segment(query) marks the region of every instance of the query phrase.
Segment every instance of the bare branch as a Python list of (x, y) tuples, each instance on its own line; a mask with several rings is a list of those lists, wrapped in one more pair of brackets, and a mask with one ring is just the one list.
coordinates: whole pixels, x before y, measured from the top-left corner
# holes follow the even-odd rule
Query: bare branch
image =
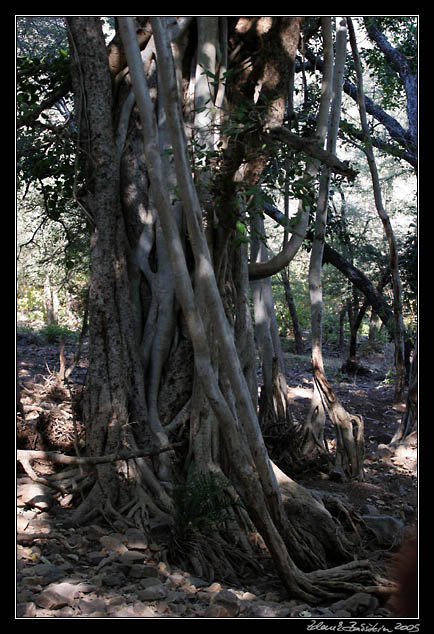
[(181, 445), (183, 443), (173, 443), (163, 448), (152, 451), (144, 451), (134, 452), (122, 450), (116, 453), (109, 454), (102, 456), (91, 456), (83, 457), (71, 456), (55, 452), (49, 452), (38, 450), (17, 450), (17, 459), (20, 463), (28, 465), (32, 462), (36, 460), (46, 461), (58, 464), (71, 465), (96, 465), (123, 460), (128, 460), (136, 458), (149, 457), (156, 456), (163, 452), (170, 451)]
[(30, 112), (17, 120), (17, 129), (26, 125), (32, 125), (43, 111), (53, 106), (71, 90), (72, 86), (70, 78), (68, 78), (61, 86), (55, 89), (52, 93)]
[(312, 158), (316, 159), (330, 168), (332, 172), (342, 175), (353, 181), (356, 177), (358, 172), (350, 167), (346, 161), (342, 161), (336, 157), (336, 155), (324, 149), (319, 145), (316, 137), (303, 138), (293, 133), (281, 126), (277, 126), (269, 129), (269, 133), (272, 137), (277, 139), (286, 144), (296, 151), (303, 152)]
[(417, 126), (418, 104), (417, 74), (412, 72), (406, 56), (390, 44), (387, 38), (384, 34), (378, 27), (376, 20), (372, 17), (365, 17), (364, 22), (368, 34), (371, 40), (375, 42), (384, 55), (391, 67), (398, 73), (403, 84), (406, 95), (407, 103), (407, 114), (410, 134), (414, 147), (417, 147)]
[[(386, 112), (366, 95), (364, 95), (364, 99), (366, 111), (384, 126), (390, 134), (391, 138), (398, 142), (406, 151), (415, 152), (414, 144), (411, 134), (400, 125), (398, 121)], [(350, 96), (353, 100), (357, 102), (357, 86), (348, 80), (344, 80), (343, 91)], [(323, 67), (323, 60), (312, 53), (306, 48), (306, 56), (314, 67), (322, 71)]]

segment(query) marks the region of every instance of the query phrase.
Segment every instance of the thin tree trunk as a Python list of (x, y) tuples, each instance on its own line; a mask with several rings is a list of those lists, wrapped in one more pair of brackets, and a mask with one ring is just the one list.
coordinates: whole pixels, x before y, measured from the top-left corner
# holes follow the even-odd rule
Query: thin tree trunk
[(403, 441), (412, 433), (417, 431), (418, 413), (418, 362), (417, 343), (416, 343), (413, 354), (413, 358), (411, 364), (409, 383), (408, 391), (406, 399), (406, 406), (397, 429), (392, 439), (391, 444), (395, 444)]
[(281, 272), (281, 276), (284, 289), (286, 302), (289, 310), (293, 326), (294, 339), (295, 345), (295, 350), (297, 354), (303, 354), (304, 348), (302, 333), (299, 323), (297, 311), (288, 275), (285, 268)]
[[(335, 427), (337, 439), (335, 470), (340, 477), (349, 477), (363, 479), (363, 422), (360, 416), (348, 414), (337, 399), (326, 378), (323, 365), (321, 324), (322, 314), (322, 289), (321, 278), (323, 254), (327, 219), (330, 173), (328, 169), (321, 174), (315, 225), (315, 234), (312, 247), (309, 271), (309, 286), (311, 306), (312, 340), (312, 359), (315, 387), (306, 426), (305, 451), (311, 451), (312, 442), (311, 436), (320, 447), (323, 443), (324, 407), (327, 411)], [(336, 40), (336, 57), (335, 68), (333, 74), (333, 54), (330, 18), (321, 18), (325, 23), (327, 37), (325, 41), (324, 72), (330, 94), (333, 86), (333, 98), (331, 104), (329, 132), (327, 139), (327, 148), (331, 153), (335, 152), (340, 113), (343, 77), (346, 49), (346, 27), (343, 19), (337, 29)]]
[[(287, 267), (284, 267), (281, 272), (281, 277), (284, 288), (285, 297), (289, 312), (291, 317), (293, 328), (295, 347), (295, 351), (299, 354), (303, 354), (303, 342), (301, 330), (299, 324), (297, 312), (287, 271)], [(284, 233), (282, 247), (283, 251), (288, 243), (289, 235), (289, 174), (288, 170), (289, 160), (288, 156), (285, 166), (286, 170), (285, 179), (284, 202), (284, 213), (286, 221), (284, 229)]]
[(351, 19), (348, 19), (351, 46), (357, 75), (358, 104), (362, 128), (365, 138), (365, 143), (363, 149), (366, 155), (371, 175), (374, 193), (374, 198), (377, 211), (382, 223), (389, 247), (390, 261), (390, 268), (392, 277), (393, 293), (394, 334), (395, 348), (395, 369), (396, 373), (394, 399), (396, 403), (402, 400), (405, 384), (404, 328), (402, 314), (402, 297), (397, 246), (391, 222), (383, 204), (380, 183), (367, 119), (363, 85), (363, 77), (354, 29)]
[(381, 321), (378, 315), (371, 306), (370, 317), (369, 328), (369, 332), (368, 339), (371, 344), (375, 344), (378, 338), (379, 333), (381, 324)]
[(350, 299), (348, 313), (350, 325), (350, 342), (349, 346), (348, 359), (351, 364), (356, 364), (357, 350), (357, 340), (358, 332), (367, 309), (369, 305), (366, 298), (360, 307), (357, 291), (353, 288), (353, 301), (352, 305), (350, 304), (351, 300)]
[[(354, 303), (354, 310), (351, 310), (352, 316), (349, 311), (349, 316), (351, 335), (349, 351), (348, 357), (349, 367), (353, 364), (356, 369), (357, 339), (357, 334), (367, 310), (369, 306), (369, 299), (366, 295), (362, 305), (360, 307), (357, 297), (357, 293), (354, 287), (353, 289)], [(376, 290), (380, 295), (390, 279), (390, 271), (386, 270), (381, 276), (378, 284)], [(358, 307), (356, 312), (356, 307)]]
[[(266, 429), (267, 425), (289, 421), (289, 404), (287, 394), (287, 386), (284, 359), (280, 341), (274, 307), (271, 283), (270, 277), (251, 282), (253, 307), (255, 322), (255, 329), (258, 348), (261, 357), (263, 385), (259, 404), (260, 408), (259, 413), (262, 431)], [(260, 238), (255, 237), (252, 243), (251, 256), (252, 261), (266, 261), (268, 257), (268, 249)], [(253, 236), (264, 236), (264, 225), (263, 218), (257, 215), (252, 223)]]
[[(318, 450), (325, 453), (324, 436), (325, 412), (318, 381), (315, 380), (317, 375), (324, 376), (322, 353), (322, 300), (321, 267), (324, 244), (329, 182), (329, 171), (323, 167), (320, 183), (315, 224), (315, 237), (312, 246), (309, 268), (309, 288), (311, 312), (312, 360), (314, 377), (314, 388), (309, 411), (304, 430), (303, 452), (306, 456)], [(326, 138), (332, 92), (333, 64), (333, 47), (331, 29), (331, 18), (321, 18), (323, 33), (324, 59), (323, 84), (323, 90), (321, 102), (323, 106), (323, 122), (319, 128), (323, 142)]]
[(57, 323), (58, 319), (58, 302), (57, 291), (53, 286), (50, 279), (50, 277), (48, 274), (45, 279), (44, 286), (44, 301), (45, 317), (45, 321), (47, 325), (52, 325)]
[(345, 318), (347, 314), (347, 303), (346, 301), (340, 310), (339, 315), (339, 333), (338, 342), (339, 348), (342, 352), (343, 351), (344, 347), (344, 334)]

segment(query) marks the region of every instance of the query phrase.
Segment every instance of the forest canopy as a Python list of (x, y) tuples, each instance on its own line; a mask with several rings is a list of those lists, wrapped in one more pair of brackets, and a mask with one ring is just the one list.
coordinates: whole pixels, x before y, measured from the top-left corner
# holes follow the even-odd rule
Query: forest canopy
[[(77, 417), (85, 432), (79, 456), (87, 466), (78, 488), (71, 483), (73, 521), (77, 526), (101, 515), (150, 531), (159, 521), (172, 531), (174, 557), (183, 557), (203, 575), (255, 556), (250, 533), (260, 534), (286, 590), (301, 600), (318, 601), (358, 591), (361, 579), (373, 586), (368, 564), (354, 557), (337, 520), (293, 478), (304, 469), (325, 468), (338, 482), (365, 481), (363, 411), (347, 411), (324, 362), (324, 347), (343, 360), (341, 372), (360, 373), (359, 349), (392, 350), (388, 379), (394, 383), (394, 402), (407, 404), (393, 441), (403, 440), (417, 428), (417, 169), (418, 165), (417, 16), (66, 16), (16, 16), (17, 195), (17, 329), (39, 331), (55, 341), (74, 341), (76, 365), (85, 340), (88, 364)], [(288, 397), (288, 351), (309, 357), (313, 397), (305, 420), (295, 420)], [(283, 462), (277, 464), (265, 439), (282, 429)], [(335, 431), (335, 445), (331, 456), (324, 434), (327, 419)], [(21, 459), (28, 473), (30, 457)]]

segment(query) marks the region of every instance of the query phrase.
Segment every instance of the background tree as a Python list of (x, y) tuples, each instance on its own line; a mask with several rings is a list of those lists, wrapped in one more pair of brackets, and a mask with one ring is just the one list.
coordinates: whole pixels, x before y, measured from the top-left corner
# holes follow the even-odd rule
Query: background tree
[[(398, 401), (402, 399), (405, 381), (404, 346), (404, 329), (402, 315), (402, 296), (397, 247), (392, 225), (383, 203), (378, 171), (376, 163), (367, 119), (363, 85), (363, 76), (358, 51), (354, 28), (350, 19), (349, 24), (350, 39), (357, 76), (358, 103), (362, 128), (365, 140), (365, 150), (372, 179), (373, 191), (376, 207), (388, 241), (390, 256), (390, 268), (393, 288), (395, 357), (396, 380), (395, 387), (395, 400)], [(415, 140), (414, 132), (413, 105), (412, 98), (409, 102), (409, 122), (411, 137)], [(410, 85), (414, 88), (412, 81)]]
[[(322, 446), (325, 415), (326, 409), (335, 427), (337, 438), (336, 463), (335, 468), (339, 473), (351, 473), (352, 477), (363, 479), (363, 420), (359, 415), (347, 413), (337, 398), (325, 376), (322, 354), (322, 283), (321, 276), (325, 235), (326, 231), (330, 178), (330, 170), (326, 170), (321, 174), (309, 273), (309, 285), (312, 321), (312, 359), (314, 382), (315, 387), (306, 428), (306, 438), (303, 451), (310, 451), (311, 443)], [(325, 79), (330, 91), (331, 110), (328, 125), (327, 148), (331, 153), (335, 152), (340, 119), (342, 87), (346, 55), (347, 31), (346, 20), (341, 18), (336, 30), (336, 57), (333, 64), (331, 22), (323, 26), (324, 32), (328, 34), (328, 43), (324, 48)]]
[[(362, 94), (360, 101), (361, 107), (386, 129), (391, 142), (387, 141), (384, 132), (376, 137), (365, 126), (363, 131), (357, 131), (352, 122), (352, 115), (344, 116), (341, 125), (341, 134), (353, 143), (362, 140), (369, 133), (370, 145), (393, 157), (405, 159), (412, 166), (417, 167), (417, 147), (414, 134), (416, 119), (415, 103), (417, 99), (417, 93), (414, 89), (415, 75), (414, 57), (415, 49), (415, 22), (411, 18), (409, 23), (410, 27), (405, 33), (401, 30), (402, 22), (400, 18), (390, 20), (386, 18), (377, 23), (365, 18), (364, 23), (376, 48), (364, 50), (364, 56), (370, 68), (375, 69), (381, 98), (376, 102)], [(376, 199), (389, 245), (389, 259), (392, 269), (394, 313), (381, 311), (388, 330), (395, 341), (396, 401), (402, 399), (405, 374), (409, 366), (408, 360), (412, 337), (404, 332), (403, 320), (402, 294), (396, 240), (389, 217), (381, 200), (381, 188), (385, 185), (379, 183), (377, 169)], [(314, 54), (314, 39), (305, 49), (308, 65), (303, 61), (301, 71), (305, 73), (319, 67), (324, 69), (324, 60)], [(345, 93), (357, 101), (357, 80), (354, 84), (355, 65), (349, 61), (343, 88)], [(406, 108), (409, 130), (405, 130), (399, 121), (390, 114), (398, 105)], [(324, 253), (326, 260), (332, 255), (327, 244)], [(370, 165), (375, 169), (373, 154), (371, 149)], [(387, 322), (393, 314), (394, 326)], [(348, 267), (341, 266), (341, 271), (350, 271)], [(388, 38), (393, 41), (394, 47), (390, 44)], [(315, 30), (314, 21), (310, 29)], [(344, 106), (345, 114), (348, 110), (348, 106)], [(364, 147), (358, 144), (365, 153)], [(332, 261), (337, 262), (336, 256)]]

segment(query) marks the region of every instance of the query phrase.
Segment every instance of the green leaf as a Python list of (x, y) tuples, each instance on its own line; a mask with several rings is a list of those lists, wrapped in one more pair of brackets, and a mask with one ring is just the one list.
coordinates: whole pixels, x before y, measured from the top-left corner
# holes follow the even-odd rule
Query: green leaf
[(244, 235), (246, 232), (246, 228), (245, 224), (240, 221), (237, 221), (236, 224), (236, 229), (239, 233)]

